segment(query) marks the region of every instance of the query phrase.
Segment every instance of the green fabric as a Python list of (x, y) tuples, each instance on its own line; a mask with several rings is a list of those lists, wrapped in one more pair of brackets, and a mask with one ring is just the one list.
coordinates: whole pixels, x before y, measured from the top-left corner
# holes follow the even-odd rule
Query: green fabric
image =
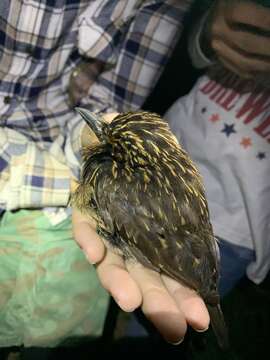
[(88, 263), (81, 250), (72, 238), (70, 219), (66, 219), (56, 226), (52, 226), (46, 216), (40, 211), (21, 210), (14, 213), (6, 212), (1, 219), (0, 228), (0, 347), (16, 345), (35, 346), (55, 346), (71, 337), (77, 337), (88, 335), (95, 337), (101, 334), (108, 304), (108, 295), (99, 284), (94, 267)]

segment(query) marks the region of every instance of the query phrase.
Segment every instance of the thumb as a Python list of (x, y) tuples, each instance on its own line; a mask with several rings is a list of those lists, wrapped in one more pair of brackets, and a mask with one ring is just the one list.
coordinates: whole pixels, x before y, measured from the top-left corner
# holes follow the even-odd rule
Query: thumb
[(72, 215), (73, 235), (77, 243), (81, 247), (90, 263), (94, 264), (100, 262), (104, 258), (105, 254), (105, 247), (102, 240), (96, 232), (96, 225), (94, 220), (82, 214), (77, 210), (73, 209)]

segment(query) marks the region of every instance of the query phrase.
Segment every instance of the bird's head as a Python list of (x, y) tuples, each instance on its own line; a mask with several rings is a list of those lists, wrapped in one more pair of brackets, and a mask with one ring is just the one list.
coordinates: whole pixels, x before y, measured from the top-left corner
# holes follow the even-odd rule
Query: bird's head
[(111, 123), (106, 123), (102, 117), (86, 109), (80, 108), (75, 109), (83, 118), (98, 138), (101, 144), (105, 145), (112, 158), (117, 162), (127, 164), (132, 168), (144, 167), (148, 165), (162, 162), (162, 160), (168, 160), (172, 154), (179, 153), (180, 147), (177, 140), (171, 132), (167, 123), (157, 114), (143, 111), (133, 112), (128, 112), (120, 114), (113, 119)]

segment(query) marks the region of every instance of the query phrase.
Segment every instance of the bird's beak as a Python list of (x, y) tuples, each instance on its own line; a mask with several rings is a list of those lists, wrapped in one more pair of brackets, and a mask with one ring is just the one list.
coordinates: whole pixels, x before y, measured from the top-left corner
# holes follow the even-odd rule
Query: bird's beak
[(102, 140), (103, 130), (103, 126), (106, 124), (102, 117), (92, 112), (87, 109), (79, 107), (77, 107), (76, 106), (75, 111), (78, 112), (85, 121), (90, 128), (95, 134), (99, 140)]

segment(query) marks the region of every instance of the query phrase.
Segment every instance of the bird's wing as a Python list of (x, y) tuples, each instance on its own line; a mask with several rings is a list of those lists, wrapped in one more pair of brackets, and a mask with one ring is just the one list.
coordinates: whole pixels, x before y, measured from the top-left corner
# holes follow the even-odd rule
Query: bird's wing
[[(125, 256), (133, 258), (144, 265), (157, 271), (162, 272), (175, 279), (193, 288), (199, 288), (206, 278), (210, 279), (216, 270), (216, 266), (214, 250), (209, 240), (205, 239), (208, 235), (208, 228), (205, 233), (203, 229), (196, 231), (194, 216), (197, 207), (190, 205), (190, 209), (185, 209), (185, 217), (181, 218), (181, 206), (179, 215), (178, 208), (174, 208), (170, 193), (159, 194), (155, 185), (149, 187), (144, 191), (143, 187), (139, 189), (135, 184), (130, 184), (124, 181), (112, 185), (112, 179), (106, 179), (105, 175), (99, 183), (100, 193), (98, 201), (101, 216), (104, 222), (105, 228), (109, 230), (116, 245), (122, 249)], [(181, 195), (176, 193), (177, 201), (182, 202), (184, 207), (188, 207)]]

